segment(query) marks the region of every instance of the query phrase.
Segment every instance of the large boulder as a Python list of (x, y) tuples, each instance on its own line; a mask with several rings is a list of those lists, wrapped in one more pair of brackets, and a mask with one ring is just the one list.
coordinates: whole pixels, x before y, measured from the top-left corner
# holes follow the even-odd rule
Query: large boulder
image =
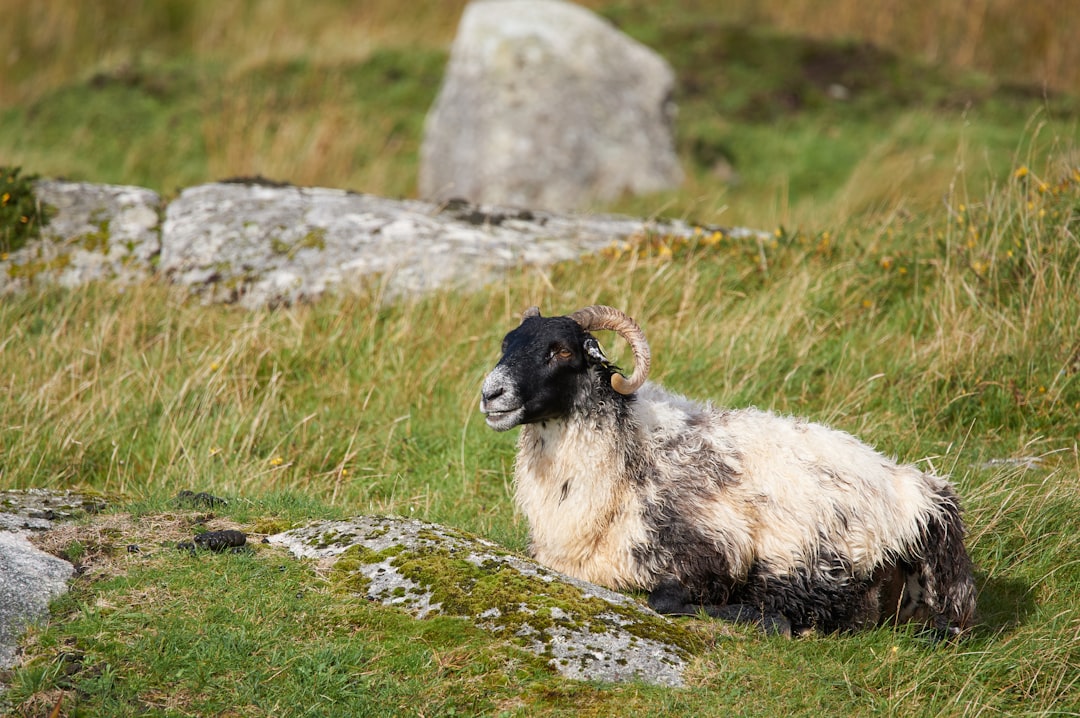
[(581, 209), (596, 201), (612, 200), (625, 193), (642, 194), (678, 186), (684, 177), (673, 148), (672, 134), (674, 73), (661, 57), (585, 9), (560, 0), (475, 0), (465, 8), (441, 90), (427, 119), (421, 154), (419, 188), (421, 196), (437, 201), (458, 197), (477, 202), (556, 210)]

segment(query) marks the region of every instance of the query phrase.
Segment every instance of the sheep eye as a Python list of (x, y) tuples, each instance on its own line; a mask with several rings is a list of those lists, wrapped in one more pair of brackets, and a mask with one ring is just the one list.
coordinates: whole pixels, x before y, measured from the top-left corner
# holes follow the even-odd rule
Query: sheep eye
[(556, 360), (565, 361), (571, 359), (573, 355), (570, 349), (561, 346), (551, 348), (548, 358), (549, 361)]

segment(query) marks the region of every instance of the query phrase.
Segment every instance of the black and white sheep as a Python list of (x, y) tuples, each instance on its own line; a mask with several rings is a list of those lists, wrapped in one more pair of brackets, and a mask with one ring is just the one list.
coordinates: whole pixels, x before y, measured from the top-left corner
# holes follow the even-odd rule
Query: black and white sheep
[[(664, 614), (693, 614), (701, 610), (714, 617), (756, 622), (772, 632), (850, 630), (893, 622), (919, 621), (949, 636), (966, 629), (974, 618), (975, 592), (957, 496), (947, 480), (890, 460), (848, 434), (821, 425), (753, 409), (728, 410), (689, 400), (646, 381), (651, 355), (638, 323), (617, 309), (595, 305), (563, 317), (541, 317), (537, 308), (526, 310), (521, 325), (505, 336), (500, 361), (483, 382), (481, 408), (490, 427), (500, 432), (522, 425), (515, 467), (515, 499), (530, 524), (530, 552), (540, 562), (569, 575), (617, 589), (647, 589), (651, 607)], [(590, 331), (614, 330), (630, 343), (636, 365), (629, 379), (616, 372)]]

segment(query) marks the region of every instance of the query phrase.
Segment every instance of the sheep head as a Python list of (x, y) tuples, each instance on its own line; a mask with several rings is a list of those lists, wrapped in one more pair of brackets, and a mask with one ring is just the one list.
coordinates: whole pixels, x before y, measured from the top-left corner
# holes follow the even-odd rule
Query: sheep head
[[(650, 354), (644, 333), (631, 317), (614, 308), (596, 305), (584, 308), (568, 316), (542, 318), (536, 306), (525, 311), (520, 326), (506, 335), (502, 347), (502, 357), (483, 383), (481, 409), (489, 426), (501, 432), (522, 424), (544, 421), (568, 415), (578, 400), (586, 394), (595, 368), (600, 367), (610, 375), (611, 389), (623, 395), (633, 394), (644, 382), (649, 370)], [(621, 376), (608, 361), (590, 331), (614, 330), (629, 342), (634, 356), (634, 369), (629, 378)]]

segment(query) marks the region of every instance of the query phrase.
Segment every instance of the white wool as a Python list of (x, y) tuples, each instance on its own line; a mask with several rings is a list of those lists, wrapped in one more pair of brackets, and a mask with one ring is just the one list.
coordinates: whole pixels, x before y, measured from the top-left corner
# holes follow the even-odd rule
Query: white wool
[[(745, 572), (754, 560), (763, 560), (778, 573), (797, 568), (826, 552), (847, 560), (861, 577), (914, 543), (927, 520), (940, 510), (932, 492), (942, 481), (888, 459), (846, 433), (823, 426), (754, 409), (725, 411), (694, 402), (648, 382), (629, 406), (638, 436), (622, 438), (601, 434), (582, 417), (522, 427), (516, 471), (516, 500), (532, 526), (532, 550), (538, 560), (567, 573), (610, 586), (650, 588), (654, 579), (631, 553), (632, 547), (648, 542), (641, 506), (663, 491), (680, 491), (680, 484), (710, 480), (694, 473), (694, 453), (706, 448), (723, 455), (737, 480), (705, 492), (691, 508), (695, 523), (725, 555), (734, 576)], [(658, 474), (655, 483), (630, 485), (621, 465), (621, 441), (641, 441)]]

